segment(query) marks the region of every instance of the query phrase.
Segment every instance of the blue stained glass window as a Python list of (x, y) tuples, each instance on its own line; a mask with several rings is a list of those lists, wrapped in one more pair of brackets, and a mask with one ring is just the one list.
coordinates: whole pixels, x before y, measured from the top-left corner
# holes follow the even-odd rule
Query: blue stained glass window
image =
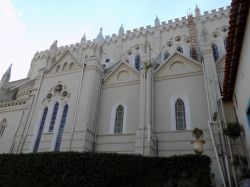
[(135, 67), (139, 72), (141, 64), (141, 59), (140, 55), (137, 55), (135, 58)]
[(214, 60), (216, 62), (219, 58), (218, 48), (217, 48), (216, 44), (212, 44), (211, 48), (212, 46), (212, 48)]
[(42, 133), (43, 131), (44, 125), (46, 118), (48, 110), (47, 106), (44, 110), (40, 125), (37, 136), (34, 146), (33, 152), (36, 153), (38, 150), (41, 138)]
[(65, 124), (67, 116), (68, 109), (68, 105), (65, 105), (62, 116), (59, 129), (56, 140), (55, 147), (55, 151), (60, 151), (60, 149), (63, 133)]
[(59, 103), (57, 102), (54, 106), (54, 107), (51, 120), (49, 128), (49, 132), (53, 132), (54, 127), (56, 119), (58, 109)]

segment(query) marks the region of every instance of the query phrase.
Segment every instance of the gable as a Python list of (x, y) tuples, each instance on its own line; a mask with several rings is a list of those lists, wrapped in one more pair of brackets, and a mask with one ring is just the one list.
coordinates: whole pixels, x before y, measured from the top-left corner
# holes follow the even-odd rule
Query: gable
[(202, 72), (202, 68), (201, 64), (178, 53), (176, 53), (169, 58), (169, 59), (159, 66), (155, 73), (155, 77), (161, 77), (178, 75), (195, 73), (200, 72)]
[(80, 67), (80, 65), (72, 54), (68, 51), (66, 53), (65, 51), (65, 55), (64, 53), (60, 58), (56, 60), (56, 62), (51, 65), (48, 69), (47, 73), (56, 73), (64, 71), (68, 71), (73, 69), (77, 67)]
[(139, 72), (138, 72), (131, 67), (127, 64), (123, 62), (122, 62), (111, 72), (107, 76), (104, 80), (104, 85), (122, 84), (126, 83), (130, 83), (135, 81), (139, 81), (140, 77), (140, 76)]

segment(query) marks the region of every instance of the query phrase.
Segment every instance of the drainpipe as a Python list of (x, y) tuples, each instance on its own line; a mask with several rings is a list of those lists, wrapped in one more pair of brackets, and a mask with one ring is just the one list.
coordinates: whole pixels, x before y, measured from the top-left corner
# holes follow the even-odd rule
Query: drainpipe
[[(233, 163), (233, 159), (232, 148), (230, 142), (229, 137), (226, 136), (227, 145), (228, 145), (230, 159), (231, 163)], [(226, 121), (224, 109), (222, 101), (222, 98), (219, 99), (219, 100), (221, 107), (222, 117), (224, 122), (226, 123)], [(232, 165), (233, 173), (234, 180), (236, 187), (238, 187), (237, 179), (236, 174), (235, 168), (234, 165)]]
[(14, 144), (16, 136), (18, 130), (23, 116), (24, 112), (25, 111), (22, 111), (18, 121), (17, 128), (16, 126), (15, 132), (12, 143), (10, 149), (9, 153), (12, 153), (14, 148)]
[(100, 111), (98, 110), (100, 110), (101, 100), (101, 94), (103, 82), (103, 79), (101, 79), (101, 82), (99, 88), (98, 96), (97, 107), (97, 111), (95, 117), (96, 121), (94, 129), (94, 140), (93, 145), (92, 152), (95, 152), (96, 146), (97, 136), (99, 121), (99, 115)]
[(222, 181), (224, 186), (226, 187), (225, 179), (222, 171), (221, 165), (219, 159), (217, 150), (213, 135), (213, 133), (211, 127), (211, 123), (208, 119), (208, 125), (211, 136), (212, 143), (214, 148), (216, 159), (218, 163), (219, 169), (221, 175)]
[(216, 146), (214, 140), (213, 134), (210, 124), (211, 126), (210, 122), (211, 116), (211, 110), (210, 106), (209, 95), (206, 77), (204, 63), (203, 65), (204, 61), (202, 59), (203, 78), (204, 76), (205, 86), (206, 96), (207, 100), (208, 108), (209, 117), (208, 124), (210, 134), (213, 146), (215, 153), (216, 159), (218, 163), (219, 169), (222, 179), (224, 186), (226, 186), (224, 177), (221, 166), (218, 155)]
[[(30, 121), (29, 119), (29, 115), (27, 119), (28, 120), (29, 120), (29, 123), (27, 129), (26, 129), (24, 138), (22, 141), (23, 134), (22, 132), (22, 136), (20, 142), (21, 143), (18, 146), (17, 152), (18, 150), (20, 145), (21, 145), (21, 151), (24, 145), (25, 141), (25, 140), (27, 136), (29, 128), (31, 124), (31, 121), (33, 117), (35, 108), (38, 98), (41, 87), (42, 81), (44, 77), (44, 71), (43, 69), (40, 81), (38, 86), (38, 90), (36, 95), (35, 97), (35, 101), (33, 109), (31, 112), (31, 116)], [(33, 105), (34, 97), (33, 97), (30, 107), (29, 112), (30, 114), (30, 111)], [(26, 125), (25, 126), (23, 132), (24, 132)]]
[(82, 66), (82, 69), (80, 82), (77, 96), (77, 100), (74, 113), (73, 122), (73, 123), (71, 131), (70, 146), (70, 151), (72, 151), (72, 146), (74, 131), (76, 123), (76, 120), (78, 108), (79, 104), (80, 96), (82, 88), (83, 79), (86, 66), (86, 64), (85, 62)]

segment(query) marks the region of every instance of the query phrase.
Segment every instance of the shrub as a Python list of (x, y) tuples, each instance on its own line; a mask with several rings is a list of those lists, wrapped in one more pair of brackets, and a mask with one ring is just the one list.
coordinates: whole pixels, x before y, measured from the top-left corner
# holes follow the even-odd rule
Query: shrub
[(60, 153), (48, 153), (26, 154), (4, 154), (0, 155), (0, 186), (86, 186), (150, 186), (154, 187), (161, 186), (201, 186), (199, 187), (211, 186), (210, 173), (210, 167), (211, 161), (209, 157), (202, 155), (187, 155), (175, 156), (164, 158), (145, 157), (137, 155), (116, 154), (106, 153), (88, 153), (66, 152), (62, 152)]

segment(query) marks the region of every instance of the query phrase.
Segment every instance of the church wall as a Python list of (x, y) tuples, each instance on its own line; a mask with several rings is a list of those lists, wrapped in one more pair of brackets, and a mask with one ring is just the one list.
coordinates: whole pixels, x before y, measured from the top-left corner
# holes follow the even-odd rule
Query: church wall
[(5, 118), (6, 120), (6, 125), (7, 125), (4, 130), (2, 136), (0, 134), (0, 153), (8, 153), (11, 151), (15, 134), (16, 129), (18, 126), (21, 116), (23, 116), (22, 111), (27, 108), (25, 108), (23, 107), (19, 109), (14, 109), (12, 106), (12, 109), (10, 108), (6, 110), (1, 110), (0, 113), (0, 124)]
[[(239, 122), (243, 124), (245, 131), (246, 136), (246, 140), (250, 140), (250, 108), (249, 110), (250, 104), (250, 89), (249, 85), (250, 81), (250, 75), (249, 71), (250, 69), (250, 65), (249, 61), (250, 57), (249, 51), (250, 45), (250, 13), (248, 15), (244, 38), (242, 45), (241, 53), (240, 58), (237, 74), (234, 91), (235, 95), (234, 100), (234, 104)], [(250, 142), (246, 141), (248, 152), (249, 156), (250, 154)], [(250, 8), (249, 11), (250, 12)]]
[[(102, 91), (100, 111), (99, 117), (98, 132), (96, 150), (99, 151), (110, 151), (119, 152), (134, 153), (135, 139), (135, 132), (139, 125), (139, 83), (131, 83), (133, 84), (124, 85), (109, 87), (104, 87)], [(122, 104), (127, 112), (124, 133), (120, 134), (114, 134), (113, 132), (111, 116), (115, 111), (113, 107), (117, 105)]]
[[(62, 113), (63, 108), (66, 103), (70, 106), (68, 111), (67, 118), (64, 130), (65, 135), (71, 131), (71, 124), (73, 119), (74, 107), (76, 102), (77, 94), (78, 87), (80, 79), (80, 71), (76, 70), (74, 73), (70, 72), (71, 73), (60, 73), (48, 75), (45, 75), (41, 84), (40, 92), (38, 96), (36, 106), (34, 109), (34, 113), (31, 120), (31, 124), (28, 133), (28, 135), (23, 148), (23, 152), (30, 152), (35, 139), (37, 130), (40, 125), (40, 122), (43, 111), (46, 106), (48, 107), (48, 111), (42, 137), (40, 143), (39, 150), (44, 151), (49, 151), (51, 144), (55, 139), (55, 135), (59, 127), (60, 120)], [(55, 94), (50, 101), (46, 100), (46, 97), (49, 92), (53, 93), (53, 90), (58, 83), (65, 85), (69, 93), (69, 97), (64, 99)], [(52, 116), (53, 107), (57, 100), (59, 102), (59, 106), (55, 126), (53, 132), (48, 132), (49, 124)]]

